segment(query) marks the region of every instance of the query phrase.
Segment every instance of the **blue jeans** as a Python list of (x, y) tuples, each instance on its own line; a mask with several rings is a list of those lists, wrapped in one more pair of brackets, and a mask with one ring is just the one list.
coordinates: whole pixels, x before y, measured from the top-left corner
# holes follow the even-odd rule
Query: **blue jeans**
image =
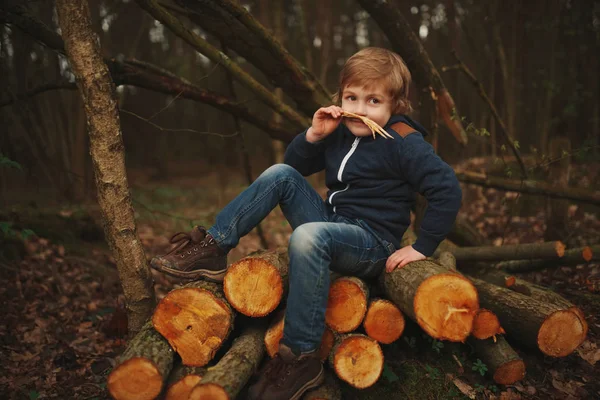
[(277, 164), (267, 169), (245, 190), (233, 200), (217, 215), (215, 225), (208, 230), (221, 248), (227, 251), (235, 247), (241, 237), (247, 234), (279, 204), (293, 231), (288, 248), (289, 256), (289, 291), (285, 316), (284, 334), (282, 342), (296, 352), (304, 353), (318, 349), (325, 326), (325, 314), (330, 282), (330, 270), (343, 274), (364, 278), (375, 278), (383, 272), (387, 258), (394, 250), (393, 246), (381, 239), (361, 220), (348, 218), (335, 214), (301, 174), (292, 167), (284, 164)]

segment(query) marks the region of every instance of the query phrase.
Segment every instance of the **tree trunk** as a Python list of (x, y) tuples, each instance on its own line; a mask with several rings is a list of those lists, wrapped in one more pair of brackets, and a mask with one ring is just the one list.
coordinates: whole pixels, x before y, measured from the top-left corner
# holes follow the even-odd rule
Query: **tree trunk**
[(367, 336), (360, 334), (347, 334), (337, 338), (329, 358), (329, 362), (338, 377), (353, 387), (363, 389), (371, 386), (377, 382), (383, 370), (384, 356), (380, 346), (377, 341)]
[[(570, 175), (570, 165), (571, 143), (569, 137), (555, 137), (550, 141), (549, 152), (550, 160), (555, 160), (549, 167), (548, 181), (558, 188), (563, 188), (568, 187)], [(546, 230), (544, 234), (544, 240), (548, 241), (555, 240), (563, 240), (569, 236), (568, 228), (569, 224), (568, 210), (570, 202), (564, 199), (548, 199), (546, 206)], [(566, 151), (567, 156), (563, 155)]]
[(147, 322), (139, 332), (129, 343), (126, 349), (117, 360), (117, 365), (109, 375), (107, 383), (107, 387), (112, 397), (118, 400), (137, 400), (154, 399), (159, 395), (173, 365), (174, 353), (166, 340), (156, 332), (151, 323)]
[(325, 322), (334, 332), (341, 333), (351, 332), (358, 328), (362, 322), (366, 314), (369, 297), (369, 290), (365, 282), (360, 279), (355, 277), (343, 276), (332, 282), (330, 286), (327, 306), (325, 316)]
[(507, 385), (511, 385), (524, 378), (526, 370), (525, 363), (502, 336), (499, 336), (494, 339), (480, 340), (471, 338), (467, 341), (474, 349), (476, 354), (486, 365), (495, 382), (499, 384)]
[(72, 1), (58, 0), (56, 6), (67, 55), (81, 93), (88, 122), (91, 152), (98, 192), (98, 199), (103, 216), (105, 236), (114, 255), (126, 300), (129, 330), (133, 333), (138, 332), (151, 314), (156, 302), (152, 278), (144, 251), (139, 240), (130, 196), (125, 167), (124, 152), (114, 85), (110, 78), (110, 73), (102, 58), (96, 34), (92, 31), (87, 2), (83, 0)]
[(566, 250), (564, 256), (556, 260), (541, 260), (537, 259), (529, 260), (517, 260), (503, 261), (495, 265), (495, 268), (502, 269), (512, 273), (526, 272), (561, 266), (569, 266), (588, 263), (592, 261), (600, 260), (600, 246), (587, 246), (585, 247)]
[[(455, 248), (452, 252), (455, 257), (457, 262), (474, 261), (492, 261), (516, 259), (518, 260), (525, 259), (559, 259), (564, 255), (565, 247), (561, 241), (553, 242), (535, 243), (499, 246), (461, 247)], [(440, 250), (438, 249), (434, 255), (434, 258)]]
[(505, 288), (497, 286), (479, 279), (472, 278), (480, 297), (481, 305), (495, 313), (498, 317), (503, 327), (510, 336), (522, 343), (533, 348), (539, 348), (544, 354), (555, 357), (564, 357), (573, 352), (585, 338), (585, 328), (577, 315), (569, 310), (564, 310), (560, 307), (549, 303), (539, 301), (532, 298)]
[(571, 311), (579, 317), (584, 328), (584, 336), (587, 335), (588, 325), (584, 315), (580, 308), (576, 306), (557, 293), (551, 290), (515, 277), (516, 276), (510, 276), (498, 270), (480, 269), (480, 270), (470, 272), (477, 277), (486, 281), (522, 294), (544, 303), (549, 303), (558, 307), (562, 310), (566, 310)]
[(246, 329), (233, 343), (231, 347), (218, 363), (209, 369), (200, 382), (192, 391), (189, 400), (212, 399), (223, 399), (225, 400), (234, 399), (246, 384), (260, 363), (264, 355), (263, 339), (265, 334), (265, 327), (262, 323)]
[(439, 340), (464, 341), (471, 332), (473, 319), (479, 307), (477, 291), (468, 279), (449, 270), (433, 261), (425, 260), (410, 263), (404, 267), (382, 275), (385, 293), (402, 311), (406, 315), (417, 322), (426, 333)]
[(240, 260), (230, 265), (223, 281), (223, 287), (224, 293), (230, 305), (242, 314), (252, 317), (262, 317), (272, 312), (277, 307), (287, 291), (288, 285), (288, 261), (287, 249), (282, 247), (275, 251), (261, 251)]
[(210, 361), (226, 339), (233, 327), (235, 314), (225, 299), (219, 285), (203, 281), (196, 281), (188, 284), (181, 288), (173, 290), (166, 295), (157, 306), (152, 319), (155, 329), (163, 335), (180, 356), (184, 365), (202, 367)]
[(384, 344), (389, 344), (400, 338), (405, 328), (405, 322), (403, 314), (398, 307), (389, 300), (381, 299), (373, 299), (370, 303), (363, 323), (364, 329), (368, 336)]
[(573, 187), (561, 188), (557, 188), (552, 185), (538, 181), (530, 180), (512, 180), (473, 172), (464, 171), (456, 173), (458, 180), (464, 183), (477, 185), (485, 187), (509, 191), (546, 196), (553, 198), (558, 198), (567, 199), (578, 202), (600, 205), (600, 191), (596, 191)]
[(206, 373), (206, 368), (198, 367), (191, 367), (180, 364), (174, 368), (169, 377), (167, 387), (167, 391), (165, 395), (165, 400), (188, 400), (190, 394), (193, 389), (199, 382)]

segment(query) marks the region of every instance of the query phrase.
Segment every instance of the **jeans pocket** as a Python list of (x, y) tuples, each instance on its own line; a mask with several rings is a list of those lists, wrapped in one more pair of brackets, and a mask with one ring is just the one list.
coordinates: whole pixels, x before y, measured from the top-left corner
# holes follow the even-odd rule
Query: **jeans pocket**
[(395, 252), (396, 250), (393, 244), (383, 239), (364, 221), (360, 219), (355, 219), (356, 223), (375, 237), (379, 243), (383, 246), (388, 256), (389, 256)]
[(371, 279), (376, 278), (381, 275), (384, 269), (386, 264), (387, 258), (382, 258), (374, 261), (368, 260), (359, 262), (356, 267), (356, 276), (360, 278)]

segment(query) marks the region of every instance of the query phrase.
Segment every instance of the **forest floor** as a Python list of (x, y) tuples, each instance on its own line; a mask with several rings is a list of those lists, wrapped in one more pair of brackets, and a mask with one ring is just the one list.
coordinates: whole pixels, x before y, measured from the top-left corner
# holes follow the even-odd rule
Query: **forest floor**
[[(107, 399), (106, 378), (125, 345), (126, 324), (122, 293), (114, 260), (103, 239), (97, 206), (48, 206), (42, 206), (15, 207), (0, 219), (9, 219), (11, 223), (3, 223), (3, 260), (0, 265), (0, 300), (2, 305), (0, 331), (0, 399)], [(515, 347), (527, 364), (527, 377), (513, 386), (496, 385), (467, 345), (433, 341), (414, 324), (409, 322), (402, 338), (395, 344), (384, 346), (385, 366), (381, 379), (373, 387), (360, 391), (343, 385), (343, 399), (450, 399), (467, 398), (463, 393), (470, 388), (479, 399), (583, 399), (600, 398), (600, 288), (600, 264), (590, 264), (574, 267), (551, 268), (526, 274), (525, 278), (552, 288), (580, 307), (586, 315), (590, 328), (587, 340), (572, 354), (563, 358), (551, 358), (533, 350)], [(173, 177), (168, 181), (151, 180), (148, 171), (133, 171), (130, 178), (139, 234), (148, 258), (168, 249), (168, 237), (178, 231), (187, 231), (195, 224), (210, 226), (218, 210), (246, 186), (241, 177), (219, 173), (196, 174), (190, 179), (190, 168), (171, 171)], [(464, 189), (466, 202), (461, 211), (492, 244), (542, 242), (544, 229), (544, 207), (533, 205), (528, 216), (517, 215), (516, 194), (472, 187)], [(566, 243), (571, 247), (597, 243), (600, 237), (600, 222), (597, 210), (571, 205), (570, 210), (570, 233)], [(277, 207), (262, 224), (269, 247), (286, 246), (291, 230)], [(261, 247), (257, 233), (253, 230), (228, 256), (232, 262)], [(177, 283), (153, 271), (157, 295), (160, 299)], [(461, 392), (456, 385), (458, 381), (463, 384)], [(6, 261), (9, 256), (19, 260)], [(518, 213), (524, 213), (521, 203)]]

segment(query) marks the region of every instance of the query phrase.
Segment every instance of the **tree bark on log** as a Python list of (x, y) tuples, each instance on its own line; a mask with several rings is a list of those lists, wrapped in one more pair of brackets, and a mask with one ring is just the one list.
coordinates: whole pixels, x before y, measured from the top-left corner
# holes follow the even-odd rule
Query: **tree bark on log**
[(109, 376), (107, 382), (107, 387), (112, 397), (117, 400), (137, 400), (154, 399), (159, 395), (173, 365), (174, 351), (166, 340), (153, 328), (151, 323), (147, 322), (135, 337), (131, 339), (126, 349), (118, 358), (117, 364)]
[(355, 277), (343, 276), (334, 280), (330, 285), (328, 301), (325, 316), (326, 325), (335, 332), (340, 333), (352, 332), (360, 326), (366, 314), (369, 297), (369, 289), (365, 282)]
[(190, 394), (193, 389), (199, 382), (206, 373), (206, 368), (200, 367), (192, 367), (179, 364), (173, 370), (169, 376), (167, 387), (167, 391), (165, 395), (165, 400), (188, 400)]
[(410, 263), (404, 267), (382, 275), (384, 290), (388, 298), (398, 306), (402, 312), (418, 323), (430, 336), (439, 340), (446, 340), (463, 342), (471, 332), (473, 319), (479, 307), (478, 295), (476, 289), (468, 279), (447, 269), (433, 261), (425, 260)]
[(273, 251), (260, 251), (242, 259), (230, 265), (224, 278), (223, 285), (224, 293), (230, 305), (242, 314), (252, 317), (261, 317), (273, 312), (287, 292), (288, 286), (288, 267), (289, 261), (286, 247)]
[(181, 356), (183, 365), (202, 367), (210, 361), (226, 339), (233, 328), (235, 314), (223, 296), (220, 286), (214, 283), (202, 281), (198, 281), (187, 284), (181, 288), (173, 290), (166, 295), (157, 306), (152, 319), (155, 329), (165, 337), (173, 348)]
[(80, 91), (88, 124), (90, 147), (99, 204), (102, 212), (105, 236), (115, 258), (121, 283), (125, 296), (128, 315), (128, 328), (131, 333), (137, 333), (150, 316), (156, 303), (152, 277), (143, 248), (139, 239), (126, 174), (124, 148), (120, 125), (116, 96), (115, 86), (110, 77), (110, 73), (101, 55), (98, 38), (91, 28), (90, 12), (87, 2), (82, 0), (73, 1), (59, 0), (56, 4), (59, 24), (64, 40), (66, 53)]
[(380, 346), (377, 341), (365, 335), (359, 334), (346, 334), (338, 337), (329, 358), (329, 363), (336, 374), (339, 378), (355, 388), (362, 389), (372, 386), (379, 378), (383, 370), (384, 356)]
[(478, 278), (499, 286), (525, 295), (541, 302), (553, 304), (563, 310), (569, 310), (573, 312), (579, 317), (584, 328), (584, 337), (588, 333), (588, 325), (584, 315), (581, 309), (573, 304), (557, 293), (552, 290), (504, 273), (500, 271), (487, 269), (474, 270), (469, 272)]
[(307, 115), (312, 115), (318, 108), (331, 103), (331, 97), (326, 90), (307, 69), (298, 62), (281, 44), (276, 38), (272, 35), (241, 5), (231, 0), (204, 1), (176, 0), (178, 4), (189, 11), (188, 17), (195, 23), (222, 41), (223, 43), (256, 67), (277, 87), (281, 88), (296, 101), (299, 108)]
[(391, 2), (364, 0), (358, 0), (362, 7), (369, 13), (389, 39), (394, 50), (402, 56), (422, 91), (422, 95), (431, 96), (437, 100), (438, 113), (459, 143), (466, 145), (468, 141), (467, 135), (462, 126), (459, 118), (453, 117), (457, 114), (453, 99), (446, 88), (441, 77), (436, 69), (419, 39), (412, 30), (410, 26), (398, 8)]
[(487, 367), (495, 382), (499, 384), (507, 385), (511, 385), (524, 378), (526, 371), (525, 363), (509, 344), (503, 336), (499, 336), (494, 339), (478, 340), (480, 339), (469, 338), (468, 342), (474, 349), (477, 355)]
[(405, 324), (404, 316), (400, 310), (395, 304), (388, 300), (382, 299), (373, 299), (370, 302), (363, 324), (366, 334), (381, 343), (389, 344), (400, 338), (404, 330)]
[(564, 256), (556, 260), (541, 260), (537, 259), (527, 260), (515, 260), (503, 261), (495, 265), (496, 268), (505, 270), (509, 272), (518, 273), (534, 271), (547, 268), (553, 268), (561, 266), (569, 266), (588, 263), (592, 261), (600, 260), (600, 246), (585, 246), (585, 247), (566, 250)]
[(325, 379), (323, 384), (317, 388), (306, 392), (302, 398), (302, 400), (342, 400), (341, 388), (337, 379), (329, 370), (325, 370)]
[[(456, 247), (452, 252), (455, 257), (457, 262), (472, 261), (493, 261), (517, 259), (517, 260), (526, 259), (559, 259), (564, 255), (565, 247), (562, 242), (557, 241), (555, 242), (533, 243), (512, 245), (496, 246), (464, 247)], [(433, 257), (439, 256), (439, 247)]]
[(520, 181), (507, 179), (474, 172), (462, 171), (456, 173), (458, 180), (464, 183), (477, 185), (490, 188), (529, 194), (546, 196), (552, 198), (559, 198), (596, 205), (600, 205), (600, 191), (595, 191), (574, 187), (562, 188), (558, 188), (543, 182), (531, 180), (524, 180)]
[(260, 363), (264, 355), (263, 339), (265, 335), (265, 324), (262, 322), (246, 329), (233, 343), (229, 350), (215, 366), (210, 368), (198, 384), (192, 391), (189, 398), (190, 400), (211, 399), (223, 399), (225, 400), (234, 399), (246, 384)]
[(555, 357), (564, 357), (573, 352), (585, 338), (585, 328), (577, 315), (569, 310), (565, 310), (553, 304), (539, 301), (527, 296), (476, 278), (471, 278), (479, 293), (482, 307), (489, 309), (497, 315), (502, 326), (512, 338), (532, 348), (539, 348), (544, 354)]

